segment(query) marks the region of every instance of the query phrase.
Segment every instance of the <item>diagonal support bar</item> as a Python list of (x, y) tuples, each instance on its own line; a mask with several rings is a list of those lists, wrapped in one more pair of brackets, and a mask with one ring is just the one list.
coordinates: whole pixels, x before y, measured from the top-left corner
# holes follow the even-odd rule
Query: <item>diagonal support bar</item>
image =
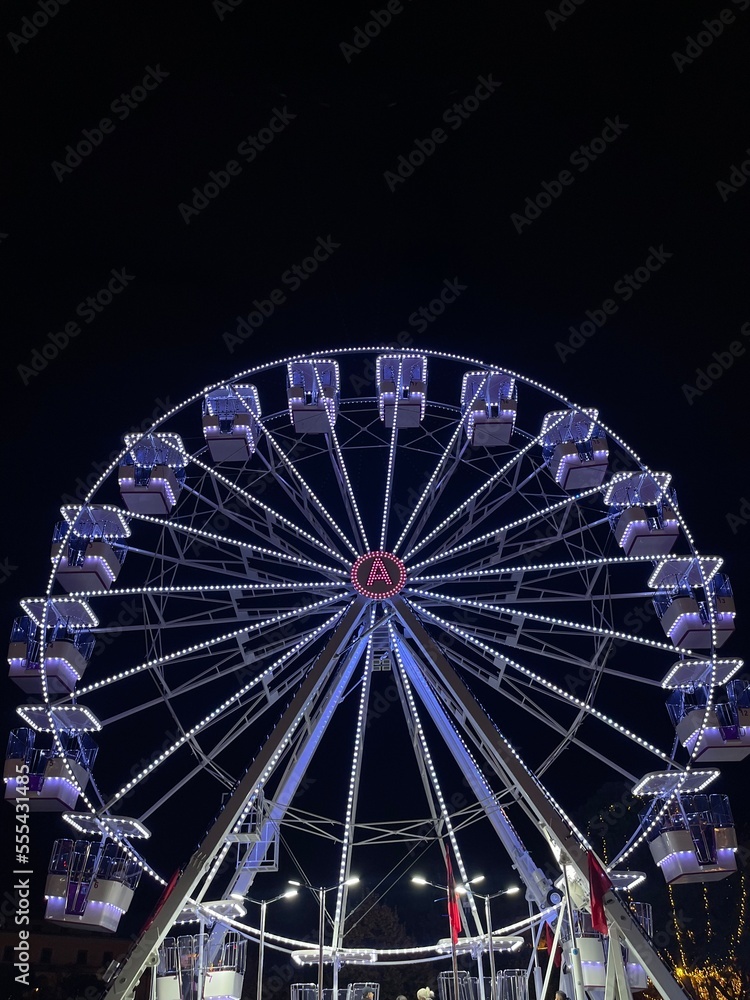
[[(249, 846), (244, 855), (233, 880), (225, 891), (225, 896), (231, 893), (247, 894), (273, 842), (275, 832), (283, 820), (295, 794), (338, 706), (369, 641), (369, 633), (365, 632), (351, 645), (339, 665), (339, 674), (314, 709), (307, 723), (307, 729), (292, 759), (288, 764), (260, 827), (257, 842)], [(212, 958), (220, 946), (226, 928), (217, 922), (211, 933), (208, 946), (208, 952)]]
[[(518, 796), (538, 819), (542, 831), (550, 842), (557, 845), (583, 885), (588, 888), (588, 854), (571, 828), (550, 801), (540, 784), (497, 730), (410, 607), (402, 597), (393, 597), (390, 602), (402, 624), (435, 670), (441, 682), (460, 707), (478, 740), (491, 754), (492, 762), (501, 780), (513, 782)], [(663, 1000), (689, 1000), (688, 996), (675, 979), (637, 922), (612, 890), (605, 893), (603, 901), (607, 916), (648, 974)]]
[(553, 884), (534, 863), (528, 851), (513, 827), (504, 811), (495, 800), (487, 781), (451, 722), (442, 704), (428, 683), (413, 652), (407, 648), (403, 652), (404, 666), (410, 680), (455, 760), (461, 769), (478, 802), (482, 803), (486, 815), (527, 888), (527, 898), (533, 899), (540, 910), (547, 906), (549, 894), (554, 890)]
[(328, 643), (266, 742), (227, 801), (221, 813), (175, 883), (171, 891), (132, 948), (106, 994), (107, 1000), (132, 1000), (137, 985), (152, 956), (163, 941), (181, 911), (223, 847), (227, 836), (239, 821), (250, 799), (259, 791), (295, 729), (351, 639), (367, 605), (365, 598), (357, 597), (348, 608)]

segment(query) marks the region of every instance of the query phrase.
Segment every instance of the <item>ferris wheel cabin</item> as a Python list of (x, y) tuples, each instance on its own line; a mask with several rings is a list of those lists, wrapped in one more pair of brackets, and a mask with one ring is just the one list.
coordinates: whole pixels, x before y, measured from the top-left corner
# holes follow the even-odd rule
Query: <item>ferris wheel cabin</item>
[(10, 732), (4, 768), (5, 799), (11, 801), (26, 800), (30, 810), (36, 812), (61, 811), (75, 807), (81, 789), (85, 788), (89, 780), (98, 749), (91, 736), (85, 732), (62, 732), (58, 734), (59, 746), (50, 733), (41, 734), (29, 728), (20, 728)]
[(380, 418), (384, 421), (386, 428), (391, 429), (395, 425), (399, 429), (419, 426), (425, 415), (427, 376), (427, 358), (416, 355), (401, 355), (399, 356), (382, 356), (377, 359), (377, 381)]
[(294, 429), (298, 433), (329, 433), (337, 418), (339, 405), (339, 367), (337, 362), (323, 359), (311, 359), (290, 362), (288, 366), (288, 377), (287, 396), (290, 416)]
[(654, 598), (654, 606), (665, 633), (678, 649), (711, 649), (713, 645), (720, 647), (735, 630), (735, 602), (728, 577), (718, 572), (722, 560), (714, 557), (674, 557), (661, 560), (648, 581), (648, 586), (659, 591)]
[(473, 447), (491, 447), (509, 444), (514, 429), (517, 410), (517, 396), (514, 377), (502, 372), (471, 372), (464, 375), (461, 394), (461, 408), (464, 415), (468, 412), (468, 418), (466, 422), (466, 434)]
[(252, 385), (235, 385), (231, 387), (223, 387), (209, 392), (204, 399), (202, 420), (204, 436), (213, 460), (218, 463), (244, 463), (251, 457), (255, 450), (260, 433), (260, 429), (255, 418), (261, 415), (260, 403), (256, 387)]
[(597, 424), (598, 410), (589, 408), (554, 411), (546, 414), (540, 431), (544, 457), (556, 482), (566, 491), (573, 492), (601, 486), (607, 473), (609, 454), (606, 436)]
[(184, 482), (187, 459), (181, 437), (176, 434), (147, 434), (143, 435), (125, 435), (125, 444), (128, 450), (121, 461), (118, 475), (121, 498), (128, 510), (138, 513), (153, 515), (165, 515), (170, 513), (176, 503)]
[(46, 907), (45, 919), (62, 926), (76, 926), (99, 931), (116, 931), (120, 920), (129, 907), (141, 875), (141, 867), (132, 854), (123, 846), (111, 841), (75, 840), (66, 838), (55, 840), (45, 886)]
[(652, 856), (668, 884), (721, 880), (737, 870), (736, 854), (738, 844), (730, 806), (726, 795), (706, 794), (704, 790), (720, 773), (714, 769), (680, 771), (672, 770), (647, 774), (632, 788), (635, 795), (653, 798), (653, 803), (639, 816)]
[[(590, 913), (579, 909), (575, 914), (575, 942), (580, 954), (584, 990), (594, 1000), (603, 997), (607, 974), (607, 951), (610, 946), (609, 940), (599, 932), (594, 930)], [(635, 956), (625, 944), (621, 945), (623, 961), (629, 985), (633, 993), (645, 990), (648, 984), (648, 975), (645, 968), (637, 961)], [(649, 936), (653, 933), (652, 907), (649, 903), (631, 901), (629, 907), (634, 917)], [(573, 964), (569, 954), (573, 946), (573, 938), (569, 924), (566, 920), (563, 926), (561, 936), (563, 953), (569, 964)]]
[(62, 509), (65, 520), (55, 525), (51, 554), (51, 560), (56, 567), (55, 578), (67, 592), (100, 592), (109, 590), (117, 578), (127, 550), (117, 542), (130, 535), (130, 530), (122, 513), (112, 506), (69, 506)]
[(670, 475), (666, 473), (628, 473), (615, 474), (607, 485), (604, 494), (604, 501), (610, 508), (610, 522), (617, 542), (628, 556), (662, 556), (670, 553), (679, 535), (680, 526), (672, 505), (675, 499), (674, 490), (669, 489)]
[(25, 614), (14, 621), (8, 650), (9, 676), (25, 693), (32, 694), (43, 694), (42, 662), (44, 666), (44, 680), (48, 694), (69, 694), (84, 673), (94, 649), (95, 641), (91, 629), (99, 625), (98, 620), (87, 602), (76, 598), (59, 595), (52, 598), (27, 598), (20, 603)]
[[(654, 861), (660, 868), (668, 884), (715, 881), (723, 879), (737, 870), (736, 853), (738, 844), (730, 806), (727, 796), (715, 794), (698, 794), (694, 795), (674, 795), (666, 804), (661, 798), (655, 801), (653, 811), (665, 810), (648, 834), (649, 847)], [(648, 824), (648, 814), (644, 814), (643, 821)]]
[(209, 951), (209, 934), (184, 935), (166, 938), (158, 951), (159, 956), (156, 979), (156, 1000), (195, 1000), (197, 982), (200, 975), (203, 981), (202, 1000), (241, 1000), (246, 964), (246, 940), (233, 931), (225, 933), (218, 955), (211, 955)]
[[(468, 971), (458, 970), (458, 1000), (481, 1000), (482, 996), (486, 998), (494, 996), (501, 1000), (529, 1000), (528, 977), (525, 969), (504, 969), (496, 971), (494, 989), (491, 978), (484, 976), (484, 982), (480, 984), (479, 977), (470, 975)], [(442, 971), (438, 973), (437, 990), (438, 1000), (455, 1000), (455, 987), (453, 971)], [(352, 995), (344, 997), (341, 1000), (364, 1000), (365, 990), (361, 990), (357, 993), (352, 988)], [(292, 995), (292, 1000), (316, 1000), (317, 987), (312, 987), (314, 993), (309, 998)], [(424, 995), (421, 990), (417, 992), (418, 1000)], [(361, 984), (370, 990), (373, 984)], [(379, 993), (374, 993), (375, 1000), (379, 1000)]]
[(48, 625), (46, 639), (43, 644), (42, 629), (27, 615), (15, 619), (12, 627), (8, 652), (9, 678), (28, 694), (41, 694), (43, 689), (41, 673), (43, 659), (47, 690), (52, 694), (64, 694), (72, 692), (76, 684), (84, 674), (94, 648), (95, 638), (89, 630), (73, 626), (69, 620), (60, 619)]
[(714, 763), (741, 760), (750, 754), (750, 684), (746, 681), (732, 678), (742, 666), (742, 660), (716, 660), (700, 663), (679, 661), (661, 684), (672, 688), (667, 700), (667, 708), (678, 738), (696, 762)]

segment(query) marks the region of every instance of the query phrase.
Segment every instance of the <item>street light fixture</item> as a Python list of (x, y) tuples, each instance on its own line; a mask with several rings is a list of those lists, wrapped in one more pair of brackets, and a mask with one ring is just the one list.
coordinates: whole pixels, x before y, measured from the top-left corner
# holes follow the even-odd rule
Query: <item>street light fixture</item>
[(451, 912), (451, 892), (462, 895), (470, 891), (465, 887), (483, 881), (484, 875), (478, 875), (473, 878), (463, 885), (458, 885), (453, 887), (445, 886), (432, 882), (420, 876), (413, 876), (411, 880), (416, 885), (429, 885), (446, 893), (449, 919), (449, 935), (450, 939), (454, 990), (454, 1000), (459, 1000), (458, 981), (458, 970), (456, 946), (454, 939), (453, 928), (450, 916)]
[[(461, 895), (471, 894), (483, 899), (485, 904), (485, 916), (487, 927), (488, 948), (490, 968), (491, 1000), (496, 1000), (496, 976), (494, 960), (494, 951), (492, 939), (492, 930), (490, 904), (490, 900), (499, 896), (516, 894), (521, 891), (519, 886), (512, 886), (494, 893), (485, 895), (476, 892), (468, 887), (483, 881), (484, 875), (478, 875), (462, 885), (457, 885), (454, 890), (456, 894)], [(458, 995), (458, 975), (456, 950), (451, 927), (451, 933), (450, 937), (452, 948), (453, 975), (455, 1000), (459, 1000)], [(413, 876), (411, 882), (420, 885), (430, 885), (447, 893), (447, 898), (450, 903), (450, 888), (434, 883), (419, 876)]]
[[(461, 884), (455, 886), (455, 892), (458, 894), (466, 894), (469, 890), (465, 887), (478, 883), (484, 879), (484, 875), (478, 875), (468, 881), (465, 885)], [(434, 883), (419, 876), (413, 876), (411, 879), (412, 883), (422, 885), (430, 885), (441, 890), (446, 891), (448, 887)]]
[[(289, 885), (307, 888), (318, 894), (319, 906), (318, 948), (319, 952), (318, 987), (318, 1000), (323, 1000), (324, 956), (325, 914), (325, 898), (327, 894), (331, 890), (358, 883), (360, 877), (352, 876), (340, 882), (328, 887), (315, 887), (310, 884), (296, 880), (289, 880)], [(336, 943), (332, 941), (333, 949)], [(334, 996), (333, 1000), (338, 1000)]]
[(297, 896), (299, 891), (295, 887), (267, 900), (255, 900), (240, 893), (230, 893), (231, 898), (248, 901), (260, 905), (259, 950), (256, 995), (256, 1000), (261, 1000), (262, 992), (262, 983), (264, 952), (266, 917), (266, 910), (268, 905), (282, 899)]
[(487, 929), (487, 936), (490, 972), (490, 994), (491, 1000), (496, 1000), (496, 971), (495, 969), (492, 925), (491, 914), (490, 901), (495, 898), (506, 895), (512, 895), (521, 891), (519, 886), (513, 886), (491, 894), (484, 895), (477, 893), (473, 893), (474, 895), (484, 899), (485, 909), (485, 917)]

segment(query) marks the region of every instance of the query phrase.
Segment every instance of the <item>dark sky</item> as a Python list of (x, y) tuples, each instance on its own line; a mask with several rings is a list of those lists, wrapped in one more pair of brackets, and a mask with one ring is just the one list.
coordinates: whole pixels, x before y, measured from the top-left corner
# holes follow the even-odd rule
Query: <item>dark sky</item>
[[(649, 466), (671, 472), (699, 550), (724, 556), (740, 609), (730, 655), (744, 654), (750, 512), (745, 429), (750, 347), (750, 304), (747, 297), (750, 130), (747, 113), (750, 0), (730, 0), (726, 5), (575, 2), (459, 5), (393, 0), (388, 5), (255, 3), (247, 0), (142, 5), (20, 0), (2, 12), (2, 202), (0, 236), (5, 341), (4, 536), (0, 551), (0, 607), (8, 630), (21, 599), (46, 587), (50, 533), (61, 501), (120, 445), (121, 435), (214, 380), (296, 351), (383, 344), (408, 336), (415, 347), (466, 353), (519, 372), (599, 411)], [(456, 295), (441, 315), (418, 313), (448, 288)], [(256, 308), (266, 313), (250, 336), (240, 321)], [(12, 725), (16, 688), (6, 684), (6, 725)], [(316, 250), (320, 266), (308, 275), (299, 265)], [(741, 786), (739, 763), (725, 785)]]

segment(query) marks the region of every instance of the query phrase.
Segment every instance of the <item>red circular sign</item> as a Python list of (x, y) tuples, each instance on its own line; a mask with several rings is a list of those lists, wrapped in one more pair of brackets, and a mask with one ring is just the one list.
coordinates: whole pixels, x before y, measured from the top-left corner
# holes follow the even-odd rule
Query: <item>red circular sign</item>
[(359, 557), (353, 565), (351, 577), (354, 588), (362, 595), (372, 599), (385, 599), (393, 596), (401, 590), (406, 580), (406, 569), (403, 562), (390, 553), (380, 550), (369, 552)]

